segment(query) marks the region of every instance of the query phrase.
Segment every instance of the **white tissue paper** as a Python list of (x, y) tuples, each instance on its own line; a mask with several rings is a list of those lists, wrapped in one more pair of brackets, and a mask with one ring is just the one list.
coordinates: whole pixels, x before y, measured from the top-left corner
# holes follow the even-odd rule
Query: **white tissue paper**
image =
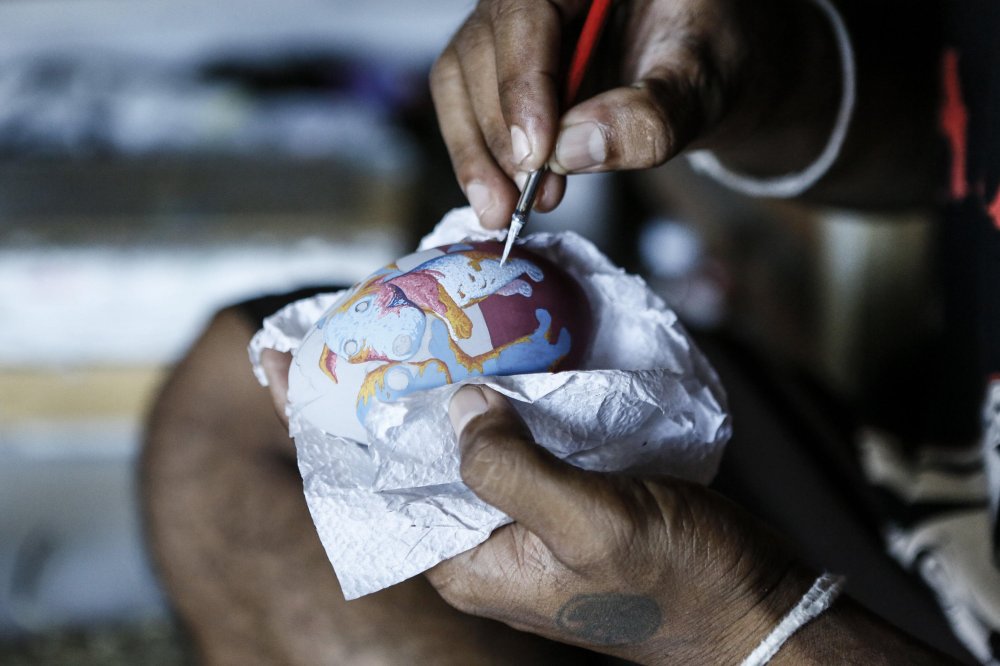
[[(464, 382), (486, 385), (508, 396), (529, 426), (537, 442), (562, 459), (587, 470), (673, 476), (707, 484), (714, 475), (731, 430), (723, 390), (716, 375), (664, 302), (639, 278), (616, 267), (588, 241), (572, 232), (534, 234), (523, 238), (524, 246), (561, 266), (580, 283), (589, 299), (595, 326), (593, 342), (579, 371), (473, 378)], [(375, 403), (365, 420), (368, 442), (352, 441), (323, 432), (303, 417), (291, 392), (287, 411), (309, 510), (347, 600), (357, 598), (404, 580), (484, 541), (494, 529), (511, 521), (504, 513), (478, 499), (460, 480), (458, 443), (448, 417), (448, 401), (460, 385), (454, 384), (409, 395), (395, 403)], [(259, 358), (264, 348), (295, 352), (302, 339), (340, 295), (335, 292), (293, 303), (266, 320), (248, 348), (257, 378), (266, 385)], [(470, 208), (452, 210), (421, 243), (420, 250), (467, 240), (500, 240), (506, 232), (482, 229)]]

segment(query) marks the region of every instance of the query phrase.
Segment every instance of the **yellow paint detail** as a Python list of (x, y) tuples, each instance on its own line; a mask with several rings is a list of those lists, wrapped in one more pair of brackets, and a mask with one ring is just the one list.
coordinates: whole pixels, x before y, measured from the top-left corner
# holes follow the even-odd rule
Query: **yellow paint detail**
[(512, 346), (529, 342), (532, 338), (529, 334), (480, 355), (472, 356), (463, 351), (454, 340), (449, 339), (449, 345), (457, 361), (471, 373), (483, 374), (485, 362), (496, 359), (504, 350)]
[[(359, 390), (356, 405), (367, 405), (369, 401), (375, 397), (376, 393), (384, 388), (387, 374), (391, 369), (402, 364), (397, 362), (389, 362), (373, 370), (366, 375)], [(438, 370), (444, 375), (448, 384), (453, 383), (453, 379), (446, 364), (438, 358), (432, 358), (412, 365), (416, 366), (419, 376), (423, 376), (427, 369), (432, 366), (437, 366)]]
[[(447, 292), (442, 284), (437, 283), (439, 302), (444, 306), (445, 310), (443, 317), (449, 324), (459, 339), (467, 339), (471, 337), (472, 329), (472, 322), (462, 309), (457, 304)], [(439, 315), (436, 311), (434, 314)]]
[(439, 359), (435, 358), (432, 358), (417, 364), (419, 376), (423, 376), (427, 368), (432, 365), (436, 365), (441, 372), (446, 376), (446, 383), (453, 383), (453, 379), (445, 363)]
[(463, 251), (460, 254), (468, 259), (469, 265), (471, 268), (478, 272), (482, 271), (481, 261), (492, 259), (497, 260), (499, 256), (488, 252), (471, 250), (473, 251)]
[(369, 354), (370, 350), (367, 344), (367, 340), (362, 340), (356, 353), (348, 358), (348, 362), (354, 364), (365, 362), (369, 359)]
[(385, 384), (385, 374), (399, 363), (391, 362), (374, 369), (366, 375), (359, 390), (357, 401), (357, 405), (366, 404), (375, 396), (377, 391), (383, 389)]

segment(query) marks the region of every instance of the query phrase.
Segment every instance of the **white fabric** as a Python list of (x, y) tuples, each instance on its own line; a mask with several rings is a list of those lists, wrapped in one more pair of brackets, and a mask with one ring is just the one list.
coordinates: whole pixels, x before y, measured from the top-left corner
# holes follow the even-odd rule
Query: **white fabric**
[[(594, 339), (578, 370), (467, 379), (505, 393), (525, 420), (537, 442), (558, 457), (583, 469), (668, 475), (705, 483), (713, 477), (731, 431), (723, 390), (717, 376), (665, 303), (639, 278), (616, 267), (588, 241), (571, 232), (528, 235), (519, 243), (565, 269), (585, 291), (594, 322)], [(346, 598), (354, 598), (399, 582), (484, 541), (494, 529), (511, 519), (473, 495), (461, 482), (457, 441), (446, 412), (456, 384), (412, 393), (394, 402), (374, 404), (365, 419), (366, 442), (319, 427), (305, 407), (323, 398), (321, 390), (296, 396), (290, 380), (288, 413), (307, 505)], [(258, 366), (263, 348), (294, 352), (294, 362), (316, 367), (307, 334), (338, 295), (324, 295), (293, 304), (267, 320), (250, 345), (251, 360)], [(453, 210), (421, 244), (421, 249), (470, 240), (498, 240), (502, 233), (481, 228), (472, 209)]]
[(915, 520), (889, 522), (884, 532), (889, 553), (908, 569), (917, 572), (935, 593), (939, 603), (955, 634), (978, 660), (985, 664), (1000, 664), (993, 652), (990, 634), (1000, 631), (1000, 572), (992, 558), (991, 543), (990, 491), (997, 487), (988, 478), (983, 459), (996, 454), (997, 434), (1000, 430), (1000, 381), (993, 381), (983, 411), (983, 442), (965, 448), (925, 446), (909, 454), (887, 434), (874, 430), (864, 431), (859, 445), (862, 468), (869, 482), (885, 490), (919, 517)]

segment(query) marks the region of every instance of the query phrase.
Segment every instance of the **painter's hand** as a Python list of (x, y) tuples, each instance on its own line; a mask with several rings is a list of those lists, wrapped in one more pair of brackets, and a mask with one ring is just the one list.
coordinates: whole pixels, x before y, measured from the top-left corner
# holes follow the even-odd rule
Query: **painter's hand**
[[(661, 164), (689, 146), (723, 149), (738, 147), (749, 137), (767, 136), (768, 151), (740, 149), (782, 172), (799, 166), (799, 156), (785, 153), (786, 144), (806, 153), (805, 165), (818, 153), (828, 132), (839, 89), (837, 65), (831, 31), (814, 4), (797, 0), (637, 0), (619, 3), (615, 11), (626, 13), (610, 26), (613, 49), (598, 52), (591, 67), (605, 91), (576, 105), (559, 118), (561, 54), (576, 40), (576, 24), (590, 3), (579, 0), (482, 0), (437, 60), (431, 75), (431, 87), (441, 130), (460, 184), (485, 227), (500, 228), (507, 224), (518, 194), (514, 184), (547, 162), (556, 174), (646, 168)], [(563, 196), (564, 178), (548, 175), (536, 206), (542, 211), (554, 207)], [(778, 136), (790, 123), (796, 126), (785, 136)]]
[(479, 497), (509, 514), (516, 522), (497, 530), (485, 543), (434, 568), (426, 575), (448, 602), (463, 611), (500, 620), (520, 629), (646, 664), (668, 655), (676, 663), (724, 663), (745, 657), (804, 591), (810, 580), (773, 541), (734, 506), (702, 487), (679, 481), (654, 482), (587, 472), (561, 462), (534, 443), (523, 421), (503, 396), (487, 388), (468, 386), (457, 392), (451, 404), (451, 415), (460, 439), (462, 478)]
[(288, 418), (285, 412), (285, 407), (287, 403), (288, 383), (288, 376), (293, 354), (286, 352), (281, 352), (271, 349), (264, 349), (261, 354), (261, 364), (268, 381), (268, 387), (276, 413), (280, 421), (288, 429)]

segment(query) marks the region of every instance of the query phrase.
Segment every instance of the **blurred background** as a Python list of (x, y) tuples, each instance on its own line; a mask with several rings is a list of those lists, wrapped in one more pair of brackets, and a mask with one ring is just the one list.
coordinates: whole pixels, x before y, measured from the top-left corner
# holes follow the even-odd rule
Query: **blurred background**
[[(164, 375), (216, 309), (242, 298), (312, 284), (352, 282), (407, 251), (451, 207), (464, 204), (447, 164), (426, 91), (427, 68), (472, 5), (471, 0), (426, 0), (419, 2), (316, 0), (145, 0), (36, 0), (0, 3), (0, 663), (187, 663), (189, 654), (167, 611), (144, 549), (133, 475), (146, 412)], [(589, 237), (626, 267), (643, 272), (694, 330), (732, 334), (779, 363), (803, 369), (840, 395), (858, 396), (891, 360), (886, 331), (908, 331), (915, 345), (920, 337), (910, 324), (926, 314), (925, 268), (929, 227), (922, 215), (873, 216), (744, 201), (688, 173), (680, 164), (653, 185), (642, 178), (574, 177), (564, 206), (533, 221), (534, 229), (571, 228)]]

